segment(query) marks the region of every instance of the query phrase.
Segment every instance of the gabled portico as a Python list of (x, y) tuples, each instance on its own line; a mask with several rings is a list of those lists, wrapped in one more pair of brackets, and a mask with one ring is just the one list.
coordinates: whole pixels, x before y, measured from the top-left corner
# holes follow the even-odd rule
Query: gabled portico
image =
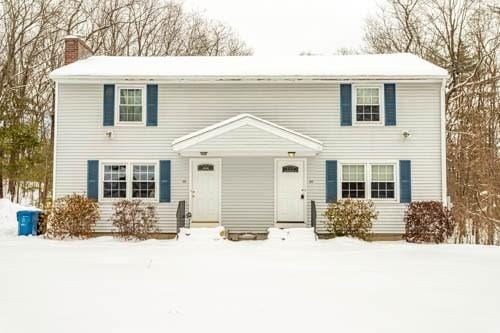
[(294, 156), (313, 156), (322, 151), (322, 142), (287, 128), (249, 114), (241, 114), (181, 137), (172, 142), (173, 150), (184, 156), (264, 156), (285, 157), (293, 153)]
[(249, 114), (241, 114), (176, 139), (172, 144), (174, 150), (182, 156), (189, 157), (189, 209), (192, 214), (192, 226), (232, 225), (233, 229), (239, 224), (247, 224), (250, 220), (257, 228), (259, 223), (270, 226), (280, 223), (290, 225), (304, 226), (307, 222), (307, 157), (313, 157), (322, 151), (322, 143), (315, 139), (284, 127)]

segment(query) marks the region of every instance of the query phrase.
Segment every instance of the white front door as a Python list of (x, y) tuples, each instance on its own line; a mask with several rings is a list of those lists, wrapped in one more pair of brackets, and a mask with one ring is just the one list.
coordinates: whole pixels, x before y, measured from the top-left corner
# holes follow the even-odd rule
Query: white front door
[(305, 172), (305, 160), (291, 159), (286, 160), (276, 160), (276, 207), (277, 211), (276, 214), (277, 222), (305, 222), (304, 214), (305, 210), (305, 184), (304, 180)]
[(192, 222), (205, 222), (210, 223), (219, 222), (219, 212), (220, 206), (219, 202), (220, 198), (220, 188), (221, 166), (220, 160), (216, 159), (191, 159), (191, 204)]

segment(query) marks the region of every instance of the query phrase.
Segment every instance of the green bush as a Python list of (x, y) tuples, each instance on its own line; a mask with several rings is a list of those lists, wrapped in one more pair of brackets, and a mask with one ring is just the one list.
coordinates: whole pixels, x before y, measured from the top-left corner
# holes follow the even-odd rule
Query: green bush
[(76, 194), (72, 194), (56, 200), (50, 209), (47, 221), (47, 237), (52, 238), (63, 239), (69, 237), (88, 238), (92, 235), (93, 229), (99, 218), (99, 208), (97, 203), (81, 195)]
[(405, 225), (406, 223), (405, 239), (409, 242), (424, 242), (441, 243), (451, 236), (453, 232), (455, 224), (451, 213), (441, 202), (435, 201), (417, 201), (411, 203), (408, 207), (405, 214)]
[(127, 240), (131, 240), (135, 239), (140, 240), (144, 240), (150, 238), (157, 230), (156, 226), (157, 222), (155, 207), (152, 205), (143, 206), (141, 200), (122, 200), (113, 204), (114, 212), (111, 218), (112, 225), (117, 229), (115, 236), (121, 239)]
[(336, 236), (351, 236), (366, 240), (371, 232), (372, 222), (377, 219), (378, 214), (375, 210), (374, 203), (370, 200), (359, 200), (345, 199), (330, 204), (324, 214), (327, 219), (327, 223), (326, 223), (328, 231)]

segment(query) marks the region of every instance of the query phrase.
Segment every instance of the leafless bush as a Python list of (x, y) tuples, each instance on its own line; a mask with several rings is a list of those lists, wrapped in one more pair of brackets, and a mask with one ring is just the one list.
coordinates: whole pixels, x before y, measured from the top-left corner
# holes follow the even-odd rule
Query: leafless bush
[(330, 204), (324, 214), (327, 219), (327, 230), (337, 236), (351, 236), (366, 240), (368, 237), (372, 227), (372, 223), (378, 216), (373, 203), (371, 200), (354, 200), (349, 199), (345, 200), (340, 200)]
[(411, 52), (448, 70), (449, 74), (445, 89), (448, 184), (448, 192), (454, 205), (453, 213), (458, 225), (454, 237), (456, 242), (492, 244), (500, 244), (500, 178), (497, 173), (500, 168), (500, 95), (499, 90), (500, 74), (500, 11), (497, 0), (478, 1), (474, 0), (451, 1), (445, 0), (387, 0), (378, 13), (367, 20), (367, 25), (365, 31), (366, 51), (372, 53)]
[(409, 205), (405, 214), (406, 231), (404, 236), (407, 241), (412, 242), (426, 242), (441, 243), (443, 242), (452, 235), (455, 225), (451, 212), (439, 202), (435, 201), (416, 201), (418, 202), (413, 202)]
[(121, 200), (113, 204), (114, 209), (114, 213), (111, 218), (112, 225), (118, 230), (115, 235), (119, 238), (126, 240), (131, 240), (135, 239), (140, 240), (144, 240), (150, 238), (153, 233), (157, 232), (157, 226), (156, 228), (157, 221), (155, 209), (154, 205), (149, 205), (143, 206), (141, 200)]
[(50, 211), (47, 224), (47, 237), (52, 238), (63, 239), (68, 237), (87, 238), (91, 236), (95, 225), (100, 216), (97, 203), (81, 195), (76, 194), (72, 194), (56, 200)]

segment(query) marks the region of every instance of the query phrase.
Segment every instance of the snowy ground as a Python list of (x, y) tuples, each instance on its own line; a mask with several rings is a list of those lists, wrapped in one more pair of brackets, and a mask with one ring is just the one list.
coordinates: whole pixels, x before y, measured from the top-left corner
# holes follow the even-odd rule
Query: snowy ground
[(500, 247), (453, 245), (414, 245), (401, 242), (367, 243), (350, 239), (315, 241), (303, 233), (287, 235), (274, 231), (269, 241), (229, 242), (196, 230), (191, 236), (182, 236), (180, 240), (156, 240), (134, 243), (125, 243), (106, 237), (83, 241), (55, 241), (29, 237), (0, 239), (0, 332), (236, 332), (500, 332)]
[(7, 237), (11, 237), (17, 235), (18, 229), (17, 221), (16, 216), (17, 211), (22, 210), (38, 210), (37, 208), (30, 206), (22, 205), (14, 203), (7, 199), (3, 198), (0, 201), (0, 239)]

